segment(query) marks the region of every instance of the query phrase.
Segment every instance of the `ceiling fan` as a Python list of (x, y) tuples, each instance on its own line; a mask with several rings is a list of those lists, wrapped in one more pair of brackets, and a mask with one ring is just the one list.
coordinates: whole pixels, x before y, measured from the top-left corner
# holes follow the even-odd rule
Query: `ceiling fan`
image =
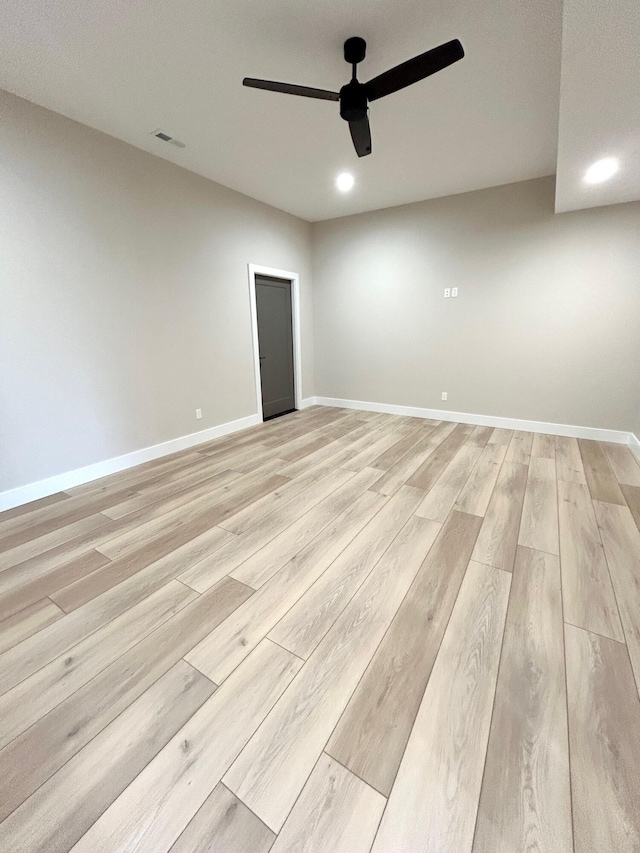
[(368, 110), (369, 102), (393, 93), (417, 82), (443, 69), (464, 57), (464, 51), (460, 41), (456, 39), (443, 44), (394, 67), (363, 84), (357, 80), (357, 66), (366, 56), (366, 41), (359, 37), (351, 37), (344, 44), (344, 60), (352, 66), (352, 78), (339, 92), (253, 78), (244, 78), (243, 85), (249, 87), (319, 99), (340, 102), (340, 116), (348, 122), (354, 147), (359, 157), (369, 155), (372, 149)]

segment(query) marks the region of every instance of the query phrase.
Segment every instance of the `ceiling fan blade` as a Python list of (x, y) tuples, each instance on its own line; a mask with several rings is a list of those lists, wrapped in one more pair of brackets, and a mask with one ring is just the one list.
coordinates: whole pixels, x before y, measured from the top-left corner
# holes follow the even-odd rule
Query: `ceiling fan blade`
[(357, 121), (349, 121), (349, 127), (353, 143), (358, 156), (362, 157), (370, 154), (372, 149), (370, 126), (368, 117)]
[(389, 70), (374, 78), (365, 84), (366, 93), (368, 100), (372, 101), (398, 91), (423, 79), (443, 69), (464, 57), (464, 50), (459, 40), (455, 39), (430, 50), (407, 61)]
[(337, 102), (340, 98), (339, 93), (326, 90), (272, 81), (250, 78), (244, 78), (243, 85), (249, 87), (290, 94), (313, 98), (333, 101)]

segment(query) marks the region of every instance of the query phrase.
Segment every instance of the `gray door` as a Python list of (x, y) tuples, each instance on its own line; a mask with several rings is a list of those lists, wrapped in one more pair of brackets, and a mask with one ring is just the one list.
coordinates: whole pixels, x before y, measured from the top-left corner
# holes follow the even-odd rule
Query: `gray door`
[(256, 299), (263, 414), (264, 420), (295, 409), (291, 291), (290, 281), (260, 276), (256, 276)]

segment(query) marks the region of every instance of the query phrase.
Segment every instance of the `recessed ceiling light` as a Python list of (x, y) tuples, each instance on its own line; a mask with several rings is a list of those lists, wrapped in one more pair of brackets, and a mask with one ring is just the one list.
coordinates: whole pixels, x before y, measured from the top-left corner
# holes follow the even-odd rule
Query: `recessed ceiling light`
[(617, 159), (612, 157), (607, 157), (596, 162), (589, 167), (584, 176), (584, 182), (591, 184), (595, 184), (603, 182), (615, 175), (619, 168), (619, 163)]
[(344, 172), (339, 174), (336, 180), (336, 185), (338, 189), (342, 192), (348, 192), (353, 188), (355, 181), (354, 176), (350, 173)]

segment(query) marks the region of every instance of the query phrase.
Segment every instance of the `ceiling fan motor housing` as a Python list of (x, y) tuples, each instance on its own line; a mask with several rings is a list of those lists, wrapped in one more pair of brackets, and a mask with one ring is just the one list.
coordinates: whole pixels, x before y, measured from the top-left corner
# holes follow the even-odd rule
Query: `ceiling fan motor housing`
[(343, 119), (347, 121), (359, 121), (367, 117), (368, 102), (366, 94), (365, 85), (356, 81), (352, 81), (340, 89), (340, 114)]
[(344, 42), (344, 55), (345, 61), (352, 65), (357, 64), (364, 60), (366, 53), (366, 41), (360, 37), (351, 37)]

